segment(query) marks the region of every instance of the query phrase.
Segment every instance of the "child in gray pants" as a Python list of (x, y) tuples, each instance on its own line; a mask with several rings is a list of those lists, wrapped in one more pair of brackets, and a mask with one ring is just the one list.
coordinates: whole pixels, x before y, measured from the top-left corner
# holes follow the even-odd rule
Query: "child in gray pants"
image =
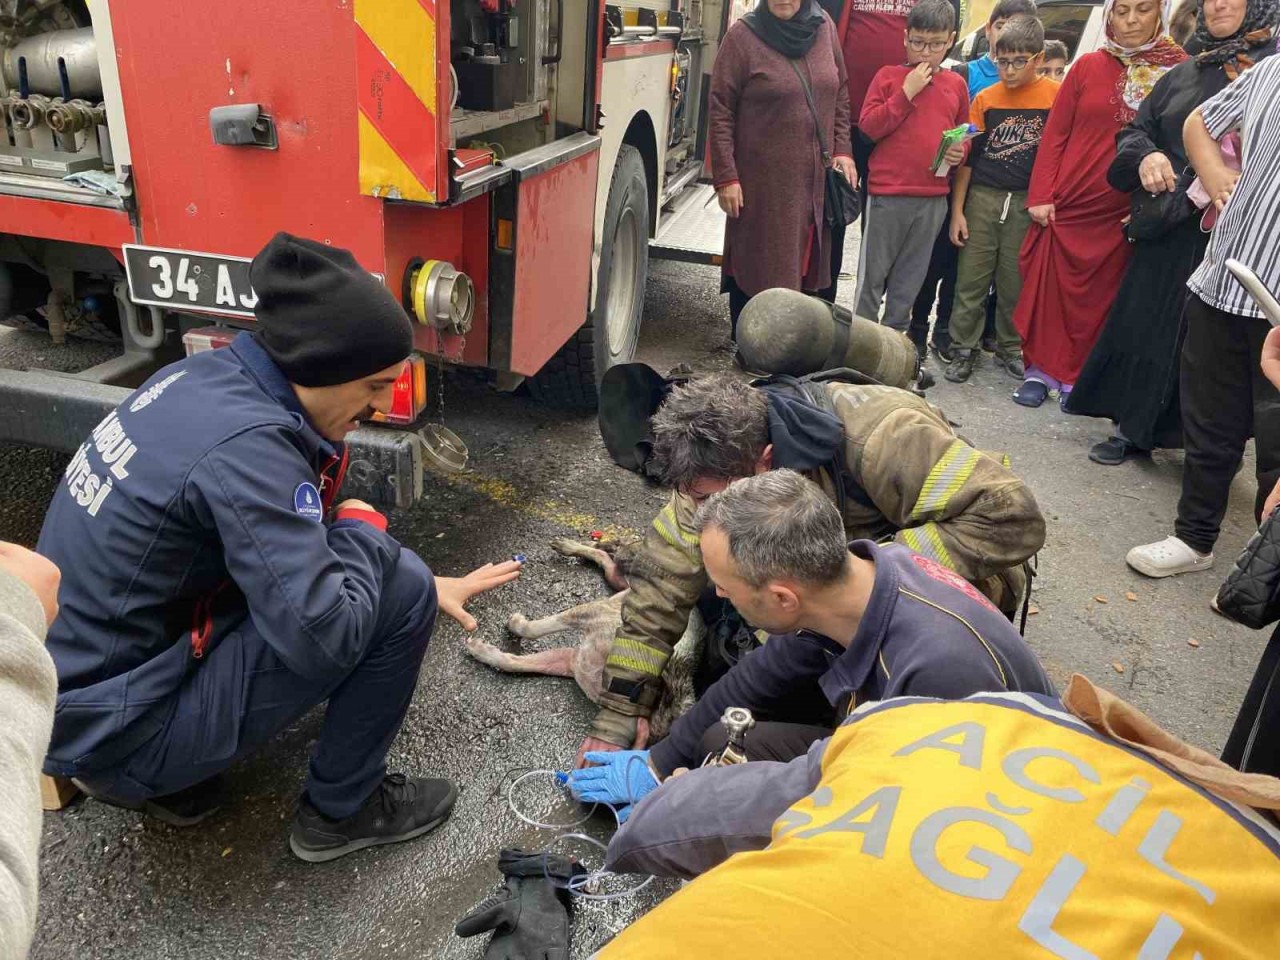
[[(944, 131), (969, 122), (968, 86), (960, 76), (939, 66), (955, 39), (955, 11), (949, 0), (921, 0), (908, 14), (906, 41), (907, 64), (883, 67), (872, 80), (859, 122), (859, 129), (876, 142), (868, 167), (868, 203), (859, 263), (856, 314), (877, 320), (884, 301), (883, 324), (906, 333), (913, 305), (928, 271), (935, 239), (946, 215), (950, 184), (949, 175), (937, 175), (931, 166)], [(958, 165), (965, 159), (965, 145), (956, 143), (945, 156), (949, 165)]]

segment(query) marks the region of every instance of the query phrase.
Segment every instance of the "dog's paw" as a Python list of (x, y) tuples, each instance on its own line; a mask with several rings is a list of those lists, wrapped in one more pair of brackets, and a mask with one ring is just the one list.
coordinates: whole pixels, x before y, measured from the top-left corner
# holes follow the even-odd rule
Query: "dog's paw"
[(578, 557), (583, 549), (583, 545), (569, 538), (554, 538), (549, 544), (553, 550), (561, 556), (570, 557)]
[[(515, 613), (508, 618), (507, 626), (508, 631), (520, 637), (524, 637), (529, 621), (527, 617), (520, 613)], [(469, 643), (472, 638), (468, 638)]]
[(464, 640), (465, 647), (470, 655), (479, 662), (497, 669), (501, 669), (500, 664), (503, 653), (495, 646), (475, 636), (466, 636)]

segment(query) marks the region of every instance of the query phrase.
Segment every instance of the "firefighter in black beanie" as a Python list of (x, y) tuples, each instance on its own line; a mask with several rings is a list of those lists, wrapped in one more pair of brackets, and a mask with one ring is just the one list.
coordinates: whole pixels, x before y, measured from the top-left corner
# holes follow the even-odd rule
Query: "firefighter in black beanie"
[(519, 563), (490, 564), (462, 578), (440, 578), (386, 532), (386, 518), (359, 500), (334, 504), (346, 464), (345, 438), (359, 420), (390, 407), (393, 386), (413, 345), (412, 323), (394, 297), (346, 251), (281, 233), (252, 262), (258, 331), (240, 334), (228, 348), (194, 355), (160, 371), (104, 419), (73, 460), (47, 514), (38, 550), (64, 568), (60, 612), (46, 644), (58, 668), (58, 711), (44, 772), (76, 778), (90, 795), (182, 825), (198, 823), (217, 806), (214, 777), (321, 702), (328, 702), (324, 726), (313, 756), (289, 843), (307, 861), (328, 861), (360, 848), (419, 837), (449, 817), (457, 790), (448, 780), (388, 774), (384, 758), (406, 715), (438, 610), (475, 629), (463, 606), (472, 596), (519, 576)]

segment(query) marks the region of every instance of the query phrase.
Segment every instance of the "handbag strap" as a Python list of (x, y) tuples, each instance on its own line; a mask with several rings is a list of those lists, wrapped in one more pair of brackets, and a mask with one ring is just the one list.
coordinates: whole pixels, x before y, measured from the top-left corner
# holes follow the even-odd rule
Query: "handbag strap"
[(815, 132), (824, 166), (829, 167), (834, 163), (827, 149), (821, 130), (821, 125), (818, 115), (810, 84), (799, 68), (795, 59), (787, 59), (800, 81), (810, 111), (815, 125)]

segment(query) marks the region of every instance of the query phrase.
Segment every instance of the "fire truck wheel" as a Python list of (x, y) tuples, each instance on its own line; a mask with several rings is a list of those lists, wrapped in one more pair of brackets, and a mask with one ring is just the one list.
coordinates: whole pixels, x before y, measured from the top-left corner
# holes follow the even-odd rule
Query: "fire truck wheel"
[(553, 404), (594, 410), (598, 401), (597, 383), (611, 366), (633, 360), (639, 336), (648, 268), (649, 206), (647, 177), (639, 150), (624, 144), (620, 149), (611, 180), (602, 230), (602, 245), (596, 284), (596, 307), (570, 341), (528, 382), (534, 397)]

